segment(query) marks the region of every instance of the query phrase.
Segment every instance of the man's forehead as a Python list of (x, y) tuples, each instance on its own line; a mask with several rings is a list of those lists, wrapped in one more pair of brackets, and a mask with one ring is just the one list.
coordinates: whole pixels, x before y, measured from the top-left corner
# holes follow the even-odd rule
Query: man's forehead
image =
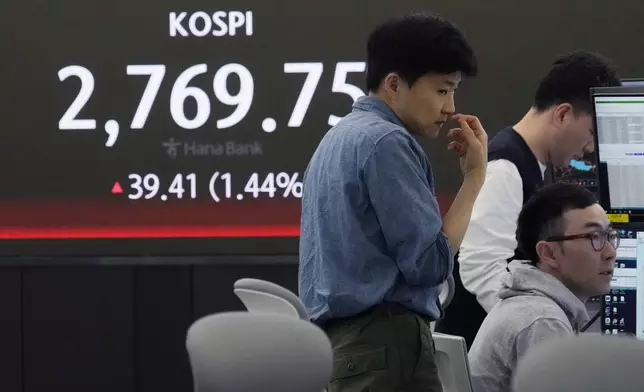
[(437, 73), (432, 73), (428, 74), (423, 77), (426, 81), (436, 85), (439, 85), (447, 87), (458, 87), (462, 79), (462, 76), (460, 72), (456, 72), (447, 74)]
[(462, 76), (460, 72), (456, 72), (448, 74), (442, 75), (442, 80), (443, 82), (451, 87), (457, 87), (460, 83), (462, 79)]
[(606, 229), (610, 227), (610, 222), (605, 212), (601, 206), (597, 204), (593, 205), (583, 209), (574, 209), (567, 211), (564, 215), (564, 219), (566, 223), (567, 231), (571, 231), (575, 230), (578, 231), (583, 230), (587, 231), (591, 229)]

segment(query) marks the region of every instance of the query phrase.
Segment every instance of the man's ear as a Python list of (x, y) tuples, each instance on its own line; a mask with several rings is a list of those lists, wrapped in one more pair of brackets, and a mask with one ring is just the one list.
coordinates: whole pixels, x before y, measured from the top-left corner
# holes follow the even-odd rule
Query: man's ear
[(567, 103), (563, 103), (556, 106), (553, 112), (553, 122), (557, 128), (563, 125), (568, 122), (571, 116), (574, 116), (574, 109), (571, 104)]
[(387, 74), (383, 80), (382, 86), (387, 95), (392, 99), (397, 99), (402, 89), (406, 87), (406, 82), (401, 78), (399, 74), (395, 72), (390, 72), (392, 73)]
[(559, 261), (557, 257), (557, 251), (555, 243), (546, 241), (539, 241), (536, 245), (536, 251), (539, 261), (546, 265), (556, 269), (559, 267)]

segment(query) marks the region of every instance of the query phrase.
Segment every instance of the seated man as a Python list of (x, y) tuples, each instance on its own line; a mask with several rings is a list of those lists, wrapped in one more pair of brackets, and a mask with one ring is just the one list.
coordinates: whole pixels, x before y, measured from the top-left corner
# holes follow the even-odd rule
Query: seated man
[(475, 339), (469, 354), (474, 392), (510, 392), (512, 377), (518, 361), (533, 347), (543, 341), (560, 335), (575, 334), (590, 320), (584, 303), (589, 297), (604, 294), (609, 291), (620, 237), (618, 231), (612, 228), (605, 212), (591, 192), (579, 186), (566, 184), (553, 184), (539, 189), (523, 207), (518, 219), (517, 234), (518, 244), (528, 257), (528, 261), (516, 260), (510, 263), (499, 293), (501, 300), (486, 317)]

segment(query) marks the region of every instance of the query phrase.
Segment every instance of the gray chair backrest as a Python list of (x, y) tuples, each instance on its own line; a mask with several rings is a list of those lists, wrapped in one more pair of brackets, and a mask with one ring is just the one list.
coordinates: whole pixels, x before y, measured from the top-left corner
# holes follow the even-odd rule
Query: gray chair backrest
[(513, 381), (513, 391), (518, 392), (614, 392), (640, 392), (644, 390), (644, 342), (632, 338), (615, 336), (581, 336), (556, 338), (534, 348), (519, 362)]
[(463, 337), (450, 335), (439, 333), (434, 333), (433, 336), (436, 349), (436, 362), (444, 392), (472, 392), (473, 390), (471, 382), (469, 364), (465, 339)]
[(331, 374), (333, 359), (331, 345), (325, 333), (313, 324), (296, 318), (264, 313), (230, 312), (207, 316), (196, 321), (188, 330), (186, 344), (193, 375), (194, 392), (264, 392), (269, 391), (292, 392), (319, 392), (325, 387)]
[(303, 319), (308, 320), (308, 315), (305, 307), (298, 297), (294, 293), (287, 289), (274, 283), (262, 280), (250, 278), (243, 278), (234, 283), (233, 291), (249, 311), (254, 312), (273, 313), (275, 314), (288, 315)]

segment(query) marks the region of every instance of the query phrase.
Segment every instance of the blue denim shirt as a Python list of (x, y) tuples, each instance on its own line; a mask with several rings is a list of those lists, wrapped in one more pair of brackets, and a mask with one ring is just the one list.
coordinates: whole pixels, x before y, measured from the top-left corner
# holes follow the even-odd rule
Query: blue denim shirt
[(449, 244), (442, 230), (442, 221), (434, 190), (434, 182), (429, 160), (420, 145), (406, 129), (388, 105), (375, 97), (367, 96), (356, 101), (352, 111), (325, 135), (311, 159), (304, 176), (300, 244), (299, 293), (313, 321), (352, 316), (382, 302), (395, 302), (437, 320), (443, 316), (438, 298), (442, 284), (453, 271), (453, 256)]

